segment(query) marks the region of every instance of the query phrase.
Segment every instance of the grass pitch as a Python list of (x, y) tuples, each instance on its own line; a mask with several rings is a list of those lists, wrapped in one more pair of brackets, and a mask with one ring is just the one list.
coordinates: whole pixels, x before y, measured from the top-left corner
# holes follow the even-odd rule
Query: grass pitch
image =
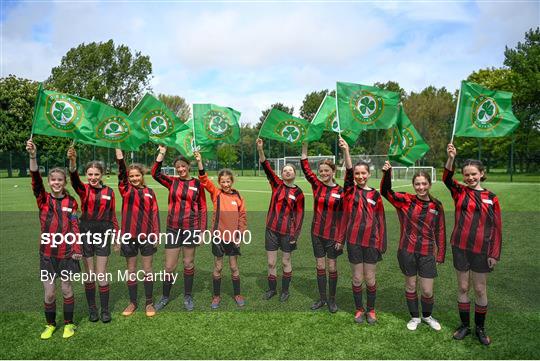
[[(540, 358), (538, 343), (540, 320), (538, 244), (540, 205), (539, 184), (485, 183), (486, 187), (498, 195), (503, 211), (503, 248), (501, 261), (488, 279), (489, 308), (486, 327), (493, 340), (492, 346), (483, 347), (472, 336), (461, 342), (452, 340), (451, 333), (459, 322), (456, 303), (456, 284), (450, 248), (435, 284), (435, 316), (442, 324), (443, 330), (437, 333), (424, 324), (414, 333), (404, 327), (409, 318), (404, 297), (404, 280), (397, 263), (396, 255), (399, 230), (395, 209), (385, 201), (389, 241), (388, 250), (378, 268), (378, 287), (377, 306), (379, 322), (373, 326), (355, 324), (353, 320), (354, 307), (350, 287), (350, 271), (346, 253), (338, 259), (339, 277), (337, 301), (340, 311), (332, 315), (326, 309), (313, 312), (308, 308), (317, 296), (314, 261), (309, 234), (312, 204), (311, 188), (304, 179), (298, 181), (306, 196), (306, 214), (298, 250), (293, 253), (293, 276), (290, 300), (283, 305), (275, 298), (267, 302), (260, 298), (266, 287), (266, 257), (264, 249), (265, 219), (270, 197), (270, 189), (265, 177), (242, 177), (234, 184), (247, 201), (249, 228), (254, 236), (251, 244), (242, 246), (240, 265), (242, 289), (248, 304), (240, 311), (233, 302), (229, 269), (224, 268), (222, 286), (222, 307), (217, 311), (210, 311), (213, 260), (210, 246), (200, 246), (197, 251), (194, 293), (195, 311), (187, 313), (182, 306), (182, 275), (172, 291), (173, 299), (164, 311), (152, 319), (147, 319), (141, 311), (126, 319), (120, 313), (129, 301), (125, 283), (111, 283), (111, 303), (114, 319), (110, 324), (88, 323), (83, 285), (75, 284), (77, 334), (67, 341), (61, 338), (61, 327), (48, 342), (38, 339), (44, 323), (42, 308), (43, 291), (39, 279), (39, 226), (35, 201), (30, 186), (30, 178), (0, 179), (1, 236), (0, 241), (1, 323), (0, 350), (2, 358), (59, 359), (75, 358), (84, 359), (210, 359), (215, 358), (248, 359), (469, 359)], [(453, 203), (444, 185), (438, 181), (431, 192), (444, 203), (449, 237), (453, 224)], [(148, 182), (158, 195), (163, 230), (166, 217), (167, 190), (147, 177)], [(109, 268), (111, 272), (125, 269), (125, 258), (112, 254)], [(164, 253), (160, 248), (154, 259), (154, 271), (162, 270)], [(412, 191), (412, 187), (406, 182), (394, 182), (395, 191)], [(61, 296), (58, 292), (57, 320), (61, 320)], [(110, 177), (105, 183), (116, 188), (117, 177)], [(161, 295), (161, 283), (155, 283), (155, 299)], [(140, 304), (144, 304), (142, 283), (139, 287)], [(371, 179), (370, 186), (379, 187), (379, 180)], [(117, 192), (117, 210), (121, 201)]]

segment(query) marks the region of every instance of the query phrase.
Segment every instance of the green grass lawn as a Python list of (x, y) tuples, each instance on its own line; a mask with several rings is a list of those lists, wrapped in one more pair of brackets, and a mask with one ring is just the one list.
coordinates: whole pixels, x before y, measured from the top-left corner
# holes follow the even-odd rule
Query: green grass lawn
[[(303, 179), (298, 182), (306, 194), (306, 216), (298, 250), (292, 254), (294, 271), (289, 302), (282, 304), (275, 298), (268, 302), (260, 298), (266, 287), (266, 257), (264, 249), (265, 218), (270, 196), (270, 189), (264, 177), (241, 177), (235, 185), (247, 201), (249, 227), (253, 235), (252, 244), (242, 246), (240, 265), (242, 289), (248, 305), (239, 311), (232, 299), (232, 287), (228, 268), (224, 269), (222, 287), (222, 308), (217, 311), (210, 311), (212, 259), (210, 246), (202, 246), (197, 250), (194, 292), (195, 311), (188, 313), (182, 307), (182, 280), (173, 287), (173, 299), (165, 311), (150, 320), (141, 311), (126, 319), (119, 314), (128, 303), (127, 287), (116, 281), (111, 286), (111, 301), (113, 320), (110, 324), (88, 323), (83, 286), (75, 283), (77, 335), (71, 339), (63, 341), (60, 328), (51, 340), (43, 341), (38, 338), (45, 320), (42, 311), (43, 290), (39, 280), (39, 226), (35, 201), (31, 191), (29, 178), (0, 179), (1, 213), (0, 261), (1, 287), (0, 321), (3, 331), (0, 337), (1, 358), (60, 359), (72, 358), (99, 359), (208, 359), (215, 358), (248, 359), (475, 359), (540, 359), (538, 347), (540, 320), (538, 245), (540, 205), (539, 184), (497, 183), (486, 182), (485, 186), (499, 196), (503, 212), (503, 244), (502, 259), (488, 280), (489, 306), (487, 329), (494, 342), (490, 347), (483, 347), (472, 336), (461, 342), (450, 339), (453, 329), (459, 322), (455, 300), (456, 288), (451, 252), (447, 252), (446, 263), (440, 266), (435, 285), (435, 315), (444, 327), (438, 334), (423, 324), (414, 334), (404, 327), (409, 318), (404, 299), (403, 278), (397, 263), (396, 254), (399, 231), (395, 210), (385, 201), (389, 239), (388, 251), (379, 265), (377, 306), (379, 321), (375, 326), (358, 325), (353, 322), (354, 307), (350, 287), (350, 270), (346, 255), (339, 258), (338, 313), (332, 315), (326, 310), (311, 312), (308, 308), (317, 296), (314, 261), (309, 234), (312, 204), (311, 189)], [(448, 236), (453, 225), (453, 204), (444, 185), (439, 182), (434, 184), (432, 193), (445, 204)], [(164, 225), (167, 206), (167, 191), (148, 177), (149, 184), (157, 192)], [(125, 259), (114, 253), (110, 259), (110, 271), (125, 269)], [(163, 252), (161, 248), (155, 256), (154, 270), (163, 268)], [(413, 191), (407, 182), (395, 182), (397, 191)], [(161, 294), (161, 283), (156, 283), (155, 298)], [(105, 182), (115, 188), (116, 178), (112, 177)], [(142, 283), (139, 287), (140, 303), (144, 303)], [(58, 301), (58, 321), (61, 317), (61, 301)], [(373, 179), (370, 184), (378, 187), (379, 180)]]

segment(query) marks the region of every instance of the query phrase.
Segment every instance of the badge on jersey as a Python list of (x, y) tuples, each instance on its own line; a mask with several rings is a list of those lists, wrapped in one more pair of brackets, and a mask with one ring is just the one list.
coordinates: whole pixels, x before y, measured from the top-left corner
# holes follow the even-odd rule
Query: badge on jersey
[(437, 215), (440, 213), (435, 209), (429, 209), (429, 212), (433, 214)]
[(288, 198), (293, 199), (291, 200), (296, 200), (296, 197), (294, 195), (290, 194), (289, 196), (288, 194)]
[(152, 198), (154, 197), (150, 194), (146, 193), (143, 195), (146, 197)]
[(197, 189), (199, 188), (190, 186), (189, 189), (195, 191), (195, 192), (199, 190)]
[(482, 202), (488, 204), (493, 205), (493, 204), (492, 200), (488, 199), (482, 199)]
[(237, 206), (237, 202), (236, 201), (232, 201), (231, 204), (235, 206)]
[(371, 205), (376, 205), (376, 203), (373, 199), (369, 198), (367, 198), (368, 203), (373, 204)]
[(101, 197), (102, 199), (111, 200), (111, 197), (107, 195), (102, 195)]
[(340, 199), (341, 198), (340, 194), (334, 193), (332, 193), (331, 196), (335, 198)]
[(72, 208), (66, 207), (62, 207), (62, 211), (68, 212), (72, 212), (73, 210)]

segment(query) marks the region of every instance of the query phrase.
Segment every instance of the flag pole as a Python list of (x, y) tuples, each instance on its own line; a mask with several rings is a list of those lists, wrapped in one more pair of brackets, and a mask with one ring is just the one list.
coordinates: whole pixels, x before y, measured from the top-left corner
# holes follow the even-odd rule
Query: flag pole
[(462, 86), (463, 80), (460, 84), (460, 88), (458, 94), (458, 98), (455, 115), (454, 120), (453, 128), (451, 137), (450, 144), (453, 144), (457, 119), (460, 103)]
[(41, 100), (42, 90), (42, 82), (40, 82), (38, 89), (38, 93), (36, 101), (34, 108), (34, 113), (32, 123), (31, 133), (30, 136), (30, 140), (32, 140), (34, 131), (36, 114)]
[(267, 119), (274, 108), (272, 108), (267, 114), (264, 120), (261, 125), (261, 128), (259, 130), (258, 137), (256, 138), (260, 138), (261, 131)]
[(336, 119), (338, 123), (339, 130), (338, 132), (340, 138), (341, 136), (342, 130), (341, 123), (339, 117), (338, 98), (337, 89), (337, 85), (336, 88)]

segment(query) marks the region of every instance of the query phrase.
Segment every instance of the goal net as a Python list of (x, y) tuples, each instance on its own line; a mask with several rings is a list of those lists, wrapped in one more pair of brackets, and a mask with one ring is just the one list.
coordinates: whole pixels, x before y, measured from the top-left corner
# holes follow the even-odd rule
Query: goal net
[(404, 180), (411, 181), (414, 174), (420, 171), (423, 171), (430, 175), (432, 183), (435, 183), (437, 181), (436, 176), (436, 171), (434, 167), (424, 166), (413, 166), (409, 167), (397, 166), (392, 166), (392, 181), (397, 180)]
[[(288, 164), (293, 165), (297, 171), (297, 175), (302, 175), (301, 166), (300, 162), (302, 157), (298, 156), (288, 156), (290, 157), (276, 158), (267, 158), (267, 159), (274, 170), (276, 174), (280, 175), (283, 167)], [(329, 155), (327, 156), (308, 156), (308, 161), (311, 168), (313, 172), (317, 173), (318, 166), (321, 161), (328, 159), (335, 163), (335, 155)], [(261, 168), (259, 163), (259, 175), (264, 175), (264, 172)]]

